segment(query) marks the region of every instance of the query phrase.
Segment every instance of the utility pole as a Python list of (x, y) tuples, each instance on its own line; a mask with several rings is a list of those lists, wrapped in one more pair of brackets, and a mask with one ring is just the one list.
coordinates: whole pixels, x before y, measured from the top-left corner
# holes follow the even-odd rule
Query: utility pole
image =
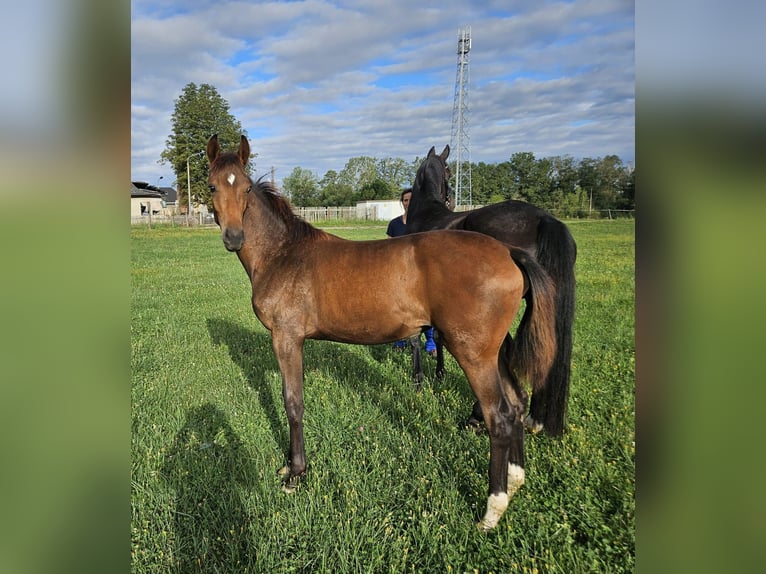
[(201, 152), (196, 152), (188, 156), (186, 161), (187, 165), (187, 211), (186, 220), (187, 228), (190, 224), (190, 217), (192, 210), (192, 199), (191, 195), (190, 174), (190, 159), (195, 156), (201, 155), (205, 151), (199, 151)]

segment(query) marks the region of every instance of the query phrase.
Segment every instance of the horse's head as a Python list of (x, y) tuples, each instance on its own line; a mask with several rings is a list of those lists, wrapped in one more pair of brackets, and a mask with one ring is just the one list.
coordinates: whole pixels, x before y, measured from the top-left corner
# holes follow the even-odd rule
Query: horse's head
[(449, 202), (449, 180), (451, 177), (451, 171), (446, 161), (449, 155), (450, 149), (449, 145), (446, 145), (443, 151), (437, 155), (434, 146), (430, 149), (425, 160), (422, 163), (418, 170), (416, 175), (414, 188), (420, 193), (438, 200), (445, 205)]
[(211, 190), (215, 221), (221, 229), (223, 243), (228, 251), (237, 251), (241, 248), (245, 238), (243, 222), (243, 218), (247, 205), (247, 197), (252, 188), (252, 182), (244, 169), (250, 158), (250, 148), (247, 138), (242, 134), (238, 153), (228, 152), (221, 153), (217, 135), (213, 135), (208, 142), (206, 151), (209, 164), (209, 174), (208, 183)]

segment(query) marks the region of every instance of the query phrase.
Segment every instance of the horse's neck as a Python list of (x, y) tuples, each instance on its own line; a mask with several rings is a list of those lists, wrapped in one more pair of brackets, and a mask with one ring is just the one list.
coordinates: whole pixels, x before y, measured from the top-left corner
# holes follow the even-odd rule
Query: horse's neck
[(253, 250), (252, 246), (248, 244), (247, 239), (238, 252), (236, 253), (249, 278), (252, 280), (256, 267), (256, 263), (253, 259)]
[(266, 269), (277, 255), (283, 248), (284, 244), (287, 240), (287, 231), (285, 225), (269, 214), (264, 204), (256, 204), (263, 199), (254, 198), (250, 199), (243, 220), (245, 239), (244, 243), (238, 254), (241, 263), (252, 280)]
[(420, 196), (417, 200), (413, 197), (410, 204), (408, 212), (408, 226), (418, 231), (421, 231), (443, 227), (441, 222), (454, 219), (456, 216), (443, 202), (431, 196), (424, 198)]

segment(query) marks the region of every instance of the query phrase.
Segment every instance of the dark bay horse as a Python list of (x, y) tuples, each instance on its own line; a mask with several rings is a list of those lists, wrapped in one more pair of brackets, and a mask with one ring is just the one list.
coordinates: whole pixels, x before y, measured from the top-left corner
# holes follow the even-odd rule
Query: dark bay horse
[[(563, 433), (568, 400), (571, 368), (572, 336), (575, 302), (575, 276), (576, 244), (566, 225), (542, 209), (523, 201), (509, 200), (466, 212), (453, 212), (447, 206), (449, 195), (448, 181), (451, 175), (446, 161), (450, 150), (448, 145), (438, 156), (433, 146), (417, 171), (408, 211), (407, 232), (412, 233), (442, 229), (458, 229), (479, 232), (526, 251), (549, 274), (555, 289), (557, 351), (546, 384), (536, 388), (531, 397), (530, 412), (525, 421), (527, 427), (536, 432), (544, 428), (551, 436), (559, 436)], [(479, 405), (475, 404), (469, 424), (478, 424), (482, 418)]]
[[(555, 353), (554, 291), (546, 272), (523, 252), (514, 250), (485, 235), (459, 231), (441, 231), (375, 241), (348, 241), (319, 230), (294, 215), (287, 201), (267, 182), (252, 182), (243, 169), (251, 154), (248, 140), (242, 135), (238, 153), (220, 151), (217, 135), (208, 141), (209, 179), (215, 218), (227, 250), (236, 252), (252, 283), (252, 306), (258, 319), (270, 332), (283, 383), (283, 396), (290, 432), (288, 462), (282, 473), (285, 491), (294, 491), (306, 470), (303, 427), (303, 343), (308, 338), (362, 344), (381, 344), (415, 336), (426, 324), (439, 328), (445, 348), (454, 356), (466, 376), (483, 412), (490, 440), (489, 487), (487, 510), (478, 527), (487, 531), (497, 524), (513, 495), (524, 482), (524, 416), (527, 398), (517, 376), (544, 382)], [(507, 334), (526, 290), (528, 302), (514, 340)]]

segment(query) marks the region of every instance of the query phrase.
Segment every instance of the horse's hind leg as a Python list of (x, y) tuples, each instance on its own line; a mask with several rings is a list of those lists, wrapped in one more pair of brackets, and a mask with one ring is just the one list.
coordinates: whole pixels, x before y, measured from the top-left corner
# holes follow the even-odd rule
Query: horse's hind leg
[(513, 406), (513, 417), (511, 423), (511, 435), (509, 449), (509, 460), (507, 484), (507, 492), (510, 500), (525, 482), (524, 457), (524, 414), (526, 410), (528, 395), (510, 368), (513, 349), (513, 342), (509, 334), (505, 340), (498, 357), (498, 368), (505, 385), (506, 397)]
[(441, 336), (438, 330), (434, 328), (433, 332), (434, 340), (436, 344), (436, 363), (435, 376), (436, 380), (441, 382), (443, 379), (445, 374), (444, 359), (444, 347)]
[(545, 417), (547, 402), (547, 389), (542, 388), (534, 391), (532, 396), (529, 414), (525, 417), (524, 424), (527, 429), (534, 434), (540, 432), (544, 427), (543, 421)]
[(422, 367), (420, 347), (421, 335), (419, 334), (416, 336), (411, 337), (408, 341), (412, 350), (413, 368), (413, 383), (416, 391), (421, 391), (424, 376)]
[(484, 420), (484, 415), (479, 401), (475, 401), (473, 405), (471, 414), (467, 420), (462, 424), (466, 428), (474, 431), (478, 434), (481, 434), (483, 430)]
[[(524, 426), (530, 433), (535, 434), (543, 430), (546, 416), (548, 397), (548, 384), (539, 386), (533, 391), (530, 403), (529, 413), (524, 420)], [(553, 374), (552, 372), (548, 378), (550, 379)]]
[[(522, 443), (519, 442), (519, 431), (518, 424), (521, 420), (521, 410), (509, 400), (503, 388), (503, 382), (495, 362), (491, 361), (480, 365), (469, 365), (462, 367), (480, 404), (490, 440), (489, 493), (485, 515), (477, 526), (482, 530), (488, 531), (495, 527), (506, 510), (510, 499), (508, 491), (509, 477), (509, 456), (513, 454), (515, 462), (519, 462), (519, 456), (523, 457), (523, 426), (520, 435)], [(514, 492), (518, 487), (518, 475), (513, 475)]]
[(481, 530), (487, 532), (495, 527), (505, 512), (511, 499), (524, 483), (525, 475), (523, 466), (524, 450), (524, 430), (520, 414), (513, 408), (506, 412), (507, 402), (505, 407), (500, 407), (497, 412), (487, 417), (487, 421), (493, 418), (498, 419), (487, 425), (495, 427), (490, 433), (490, 485), (486, 511), (484, 516), (477, 526)]
[[(510, 362), (513, 349), (513, 342), (510, 335), (506, 335), (498, 356), (498, 368), (504, 381), (508, 383), (516, 382), (518, 388), (518, 381), (510, 374), (508, 366)], [(484, 422), (484, 417), (480, 403), (477, 399), (474, 403), (471, 414), (464, 424), (465, 427), (473, 430), (479, 434), (482, 430)]]

